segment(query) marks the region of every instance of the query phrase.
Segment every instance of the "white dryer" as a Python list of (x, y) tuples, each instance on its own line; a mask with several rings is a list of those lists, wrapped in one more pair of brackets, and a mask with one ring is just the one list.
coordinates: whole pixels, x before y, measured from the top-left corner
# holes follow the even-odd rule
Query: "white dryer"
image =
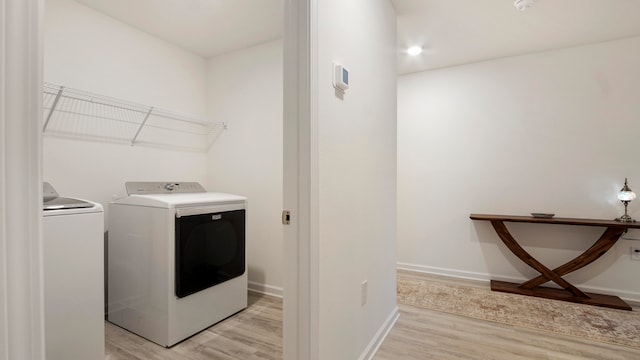
[(107, 320), (160, 345), (169, 347), (246, 308), (248, 287), (246, 267), (245, 236), (246, 198), (238, 195), (208, 192), (198, 183), (127, 182), (126, 186), (128, 195), (109, 204), (108, 219), (108, 311)]

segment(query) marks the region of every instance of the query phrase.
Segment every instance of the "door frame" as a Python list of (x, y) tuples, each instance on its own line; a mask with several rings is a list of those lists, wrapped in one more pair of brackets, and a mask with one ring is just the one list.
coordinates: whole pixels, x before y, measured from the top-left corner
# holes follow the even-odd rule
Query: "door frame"
[(42, 240), (41, 220), (42, 198), (41, 147), (43, 57), (42, 36), (42, 16), (44, 12), (44, 0), (0, 0), (0, 82), (0, 359), (44, 359), (44, 308)]
[(291, 225), (285, 225), (283, 233), (284, 240), (283, 343), (283, 360), (319, 360), (319, 268), (318, 163), (317, 47), (318, 42), (317, 21), (317, 0), (285, 0), (285, 14), (283, 67), (284, 87), (283, 116), (283, 199), (284, 209), (291, 211)]

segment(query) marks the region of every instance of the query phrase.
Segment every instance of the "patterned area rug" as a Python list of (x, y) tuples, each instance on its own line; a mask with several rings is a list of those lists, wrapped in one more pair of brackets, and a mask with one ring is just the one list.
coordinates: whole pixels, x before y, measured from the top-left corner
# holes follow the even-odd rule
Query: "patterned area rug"
[(488, 289), (451, 285), (436, 281), (398, 278), (398, 301), (402, 304), (483, 320), (547, 331), (607, 343), (640, 349), (640, 312), (611, 309), (507, 293), (493, 292)]

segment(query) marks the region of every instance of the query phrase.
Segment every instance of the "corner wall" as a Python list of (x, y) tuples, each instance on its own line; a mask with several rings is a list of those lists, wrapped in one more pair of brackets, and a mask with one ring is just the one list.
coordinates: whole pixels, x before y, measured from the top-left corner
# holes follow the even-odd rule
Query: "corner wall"
[(203, 116), (206, 110), (205, 99), (206, 84), (204, 76), (206, 63), (205, 59), (167, 42), (132, 27), (72, 0), (45, 0), (44, 36), (45, 60), (44, 67), (46, 81), (177, 112)]
[[(615, 197), (626, 176), (632, 189), (640, 191), (640, 168), (637, 164), (636, 142), (640, 131), (638, 92), (640, 85), (640, 37), (508, 58), (401, 76), (398, 81), (398, 260), (401, 267), (468, 278), (518, 280), (537, 275), (506, 249), (487, 222), (474, 222), (469, 219), (470, 213), (527, 215), (532, 212), (549, 212), (561, 217), (575, 217), (613, 219), (622, 213), (623, 207)], [(514, 235), (532, 254), (550, 266), (559, 265), (579, 254), (596, 240), (604, 229), (553, 225), (508, 224)], [(567, 276), (568, 280), (585, 289), (640, 300), (640, 283), (634, 280), (640, 266), (640, 262), (630, 260), (630, 245), (639, 246), (637, 241), (621, 240), (613, 249), (588, 267)], [(640, 217), (640, 204), (631, 202), (629, 209), (631, 216)], [(640, 239), (640, 232), (629, 232), (628, 236)]]
[(283, 172), (283, 120), (282, 39), (212, 58), (207, 61), (208, 115), (216, 120), (225, 122), (228, 126), (209, 151), (207, 158), (207, 190), (238, 194), (248, 197), (247, 228), (247, 261), (249, 268), (250, 289), (282, 296), (283, 238), (281, 221)]
[[(396, 308), (396, 92), (396, 14), (389, 0), (317, 1), (318, 21), (318, 49), (316, 66), (318, 88), (311, 93), (317, 93), (318, 154), (319, 254), (319, 359), (349, 360), (369, 358), (395, 320)], [(350, 87), (342, 98), (336, 94), (332, 84), (334, 60), (349, 69)], [(361, 306), (361, 284), (367, 280), (366, 304)]]

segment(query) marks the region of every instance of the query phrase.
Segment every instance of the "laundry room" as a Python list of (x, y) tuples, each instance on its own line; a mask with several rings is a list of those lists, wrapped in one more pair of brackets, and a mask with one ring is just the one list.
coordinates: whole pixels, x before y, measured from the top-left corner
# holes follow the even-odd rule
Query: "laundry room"
[[(241, 13), (235, 14), (210, 3), (192, 1), (177, 7), (184, 12), (169, 19), (161, 17), (166, 13), (148, 6), (154, 2), (140, 2), (139, 7), (126, 1), (86, 0), (46, 0), (44, 22), (44, 119), (48, 118), (43, 133), (43, 178), (61, 195), (90, 200), (102, 204), (105, 212), (105, 239), (108, 244), (109, 203), (126, 196), (125, 182), (197, 182), (207, 191), (242, 195), (247, 198), (246, 233), (246, 252), (249, 288), (278, 296), (282, 295), (282, 234), (280, 214), (282, 209), (282, 27), (283, 21), (281, 1), (267, 1), (258, 6), (235, 6)], [(202, 28), (196, 37), (181, 33), (172, 37), (171, 30), (184, 25), (185, 18), (215, 25)], [(256, 22), (264, 23), (243, 34), (237, 30), (241, 21)], [(133, 131), (121, 131), (128, 125), (132, 111), (142, 114)], [(217, 13), (219, 17), (208, 20), (203, 16)], [(159, 26), (165, 34), (153, 34)]]
[[(125, 195), (125, 181), (182, 181), (199, 182), (206, 190), (245, 195), (251, 208), (247, 224), (248, 250), (250, 281), (268, 285), (270, 291), (280, 295), (282, 284), (280, 277), (281, 252), (282, 166), (282, 14), (277, 13), (261, 18), (270, 22), (263, 27), (263, 38), (258, 45), (238, 36), (242, 44), (225, 43), (213, 45), (230, 49), (214, 56), (205, 57), (150, 34), (100, 11), (102, 0), (47, 0), (45, 6), (44, 33), (44, 79), (46, 83), (156, 108), (214, 123), (224, 123), (224, 127), (214, 140), (195, 149), (184, 149), (195, 144), (185, 142), (175, 145), (171, 142), (181, 132), (166, 132), (157, 137), (153, 145), (110, 141), (108, 133), (83, 136), (84, 127), (72, 128), (66, 133), (45, 130), (43, 140), (43, 178), (54, 186), (60, 194), (92, 200), (104, 204), (108, 221), (107, 203)], [(122, 16), (148, 20), (153, 17), (153, 9), (146, 9), (146, 14), (136, 9)], [(104, 119), (104, 127), (90, 122), (94, 132), (118, 125), (115, 120)], [(204, 11), (191, 2), (193, 7), (185, 6), (183, 17)], [(252, 9), (263, 15), (273, 4)], [(98, 108), (96, 118), (107, 118), (109, 114), (99, 113), (110, 111)], [(218, 37), (222, 34), (201, 34), (201, 38)], [(129, 10), (131, 5), (122, 0), (121, 9)], [(50, 129), (56, 128), (52, 117)], [(148, 130), (142, 127), (141, 136)]]

